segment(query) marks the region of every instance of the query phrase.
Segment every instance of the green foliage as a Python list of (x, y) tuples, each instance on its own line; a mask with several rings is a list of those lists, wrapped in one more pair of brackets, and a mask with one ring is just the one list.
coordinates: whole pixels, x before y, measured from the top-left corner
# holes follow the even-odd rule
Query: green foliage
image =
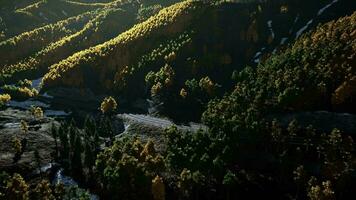
[[(199, 3), (191, 1), (183, 1), (185, 2), (178, 3), (170, 7), (163, 9), (156, 15), (150, 18), (144, 22), (137, 25), (113, 39), (97, 46), (75, 54), (57, 64), (52, 66), (50, 71), (44, 77), (43, 82), (45, 87), (49, 87), (60, 82), (63, 84), (69, 84), (72, 86), (78, 86), (84, 83), (80, 81), (80, 80), (74, 83), (70, 83), (62, 78), (73, 73), (68, 73), (68, 72), (79, 69), (80, 66), (90, 66), (90, 70), (94, 72), (99, 69), (104, 69), (96, 65), (106, 64), (103, 78), (106, 80), (101, 80), (103, 87), (109, 89), (113, 87), (114, 78), (112, 74), (118, 73), (127, 66), (128, 61), (137, 57), (141, 54), (145, 52), (145, 49), (138, 49), (128, 55), (128, 57), (108, 63), (103, 63), (93, 62), (94, 60), (98, 60), (109, 57), (114, 58), (118, 55), (126, 54), (128, 48), (136, 46), (136, 41), (149, 37), (161, 38), (160, 34), (156, 34), (157, 30), (166, 30), (173, 26), (173, 24), (178, 22), (183, 26), (173, 32), (178, 32), (184, 29), (185, 25), (184, 21), (186, 21), (189, 16), (193, 14), (199, 14), (194, 12)], [(79, 79), (77, 75), (75, 79)]]
[(145, 79), (149, 86), (152, 86), (151, 91), (151, 95), (154, 96), (158, 95), (161, 93), (167, 92), (167, 89), (169, 92), (169, 89), (173, 84), (175, 73), (173, 69), (170, 65), (166, 64), (165, 66), (161, 68), (158, 72), (154, 73), (155, 72), (150, 72), (147, 74)]
[(197, 187), (201, 187), (205, 182), (205, 177), (199, 171), (191, 172), (191, 171), (184, 168), (181, 173), (178, 180), (178, 187), (183, 195), (183, 197), (188, 197), (186, 198), (192, 197), (192, 195), (193, 191), (197, 189)]
[(34, 97), (38, 95), (38, 91), (35, 88), (21, 87), (10, 85), (5, 85), (1, 87), (1, 88), (4, 92), (9, 94), (13, 99), (18, 100), (24, 100), (29, 98)]
[(153, 143), (150, 141), (143, 145), (138, 139), (133, 138), (125, 138), (115, 141), (114, 145), (98, 155), (96, 162), (96, 167), (98, 174), (106, 192), (111, 198), (132, 199), (150, 198), (151, 194), (151, 183), (155, 176), (160, 174), (164, 168), (163, 156), (156, 152)]
[[(112, 4), (114, 5), (109, 4), (105, 9), (101, 9), (90, 13), (92, 17), (89, 21), (78, 30), (72, 32), (57, 40), (53, 40), (49, 43), (45, 44), (33, 54), (19, 61), (18, 57), (16, 63), (5, 65), (2, 68), (2, 74), (12, 75), (21, 72), (30, 70), (34, 71), (41, 70), (45, 67), (49, 66), (73, 54), (74, 53), (98, 44), (105, 41), (109, 40), (117, 34), (122, 32), (134, 23), (134, 14), (131, 14), (120, 9), (120, 5)], [(75, 79), (71, 81), (81, 81), (80, 79), (76, 80)], [(57, 26), (63, 27), (63, 23)], [(118, 19), (122, 21), (117, 21)]]
[(162, 178), (157, 175), (152, 181), (152, 191), (153, 199), (156, 200), (165, 200), (166, 193), (165, 190), (165, 186)]
[(159, 12), (162, 8), (163, 7), (159, 4), (154, 4), (156, 5), (152, 5), (147, 7), (141, 6), (138, 12), (138, 17), (137, 17), (139, 21), (143, 21), (147, 19), (151, 16)]
[[(213, 124), (219, 124), (218, 120), (223, 124), (230, 127), (240, 126), (239, 128), (250, 125), (256, 126), (259, 120), (256, 117), (267, 112), (297, 111), (311, 109), (331, 110), (334, 106), (331, 100), (335, 90), (349, 78), (355, 76), (355, 71), (352, 65), (352, 61), (347, 57), (353, 57), (355, 52), (350, 35), (354, 26), (351, 22), (355, 20), (356, 14), (353, 15), (321, 26), (315, 31), (308, 34), (299, 39), (285, 51), (273, 56), (263, 63), (258, 66), (256, 70), (247, 68), (239, 73), (238, 81), (233, 92), (218, 102), (212, 102), (203, 116), (204, 121), (213, 128)], [(342, 106), (338, 105), (339, 109), (353, 110), (351, 106), (352, 102), (345, 102)]]
[(89, 200), (90, 198), (89, 192), (77, 187), (79, 186), (64, 187), (63, 184), (58, 184), (52, 187), (50, 183), (47, 179), (40, 179), (38, 183), (33, 186), (35, 187), (30, 187), (28, 183), (24, 180), (22, 176), (18, 174), (11, 176), (5, 173), (0, 173), (0, 194), (1, 199), (6, 199), (27, 200), (32, 199), (36, 200), (40, 199), (45, 200)]
[(12, 199), (25, 200), (29, 200), (29, 187), (21, 176), (22, 175), (16, 174), (14, 174), (7, 182), (5, 196), (6, 199)]
[(34, 195), (36, 199), (51, 200), (55, 200), (55, 198), (52, 191), (50, 184), (48, 180), (42, 180), (41, 182), (37, 184), (36, 188), (34, 190)]
[(41, 27), (35, 29), (30, 31), (21, 33), (21, 34), (8, 39), (4, 41), (0, 42), (0, 59), (3, 60), (1, 67), (7, 64), (14, 64), (14, 62), (24, 58), (40, 50), (52, 42), (68, 35), (72, 34), (77, 31), (77, 29), (81, 27), (97, 14), (97, 12), (87, 12), (74, 17), (69, 18), (58, 22)]
[[(285, 51), (272, 56), (255, 69), (247, 68), (235, 75), (237, 83), (233, 92), (218, 100), (212, 100), (203, 116), (203, 120), (210, 128), (209, 132), (183, 133), (174, 128), (167, 130), (167, 150), (166, 161), (169, 168), (178, 171), (184, 170), (183, 177), (190, 177), (191, 171), (198, 171), (216, 184), (222, 184), (229, 188), (233, 184), (236, 192), (240, 191), (242, 182), (247, 187), (254, 187), (249, 176), (271, 176), (272, 180), (265, 182), (265, 187), (272, 183), (274, 188), (288, 184), (285, 194), (308, 197), (312, 199), (329, 199), (342, 194), (350, 180), (346, 177), (351, 175), (355, 165), (355, 157), (352, 151), (354, 143), (350, 137), (337, 130), (327, 134), (317, 134), (311, 126), (306, 129), (301, 128), (295, 120), (291, 121), (288, 127), (281, 127), (277, 122), (266, 118), (274, 113), (318, 109), (333, 110), (333, 105), (331, 99), (335, 90), (351, 77), (355, 76), (351, 61), (347, 57), (354, 57), (354, 51), (351, 37), (355, 13), (353, 15), (319, 27), (316, 31), (308, 34), (299, 39)], [(186, 86), (192, 88), (203, 87), (210, 81), (206, 78), (199, 83), (194, 80), (187, 82)], [(313, 176), (325, 183), (307, 186), (306, 180), (309, 176)], [(239, 174), (243, 171), (239, 168), (249, 170), (247, 178), (241, 179)], [(289, 185), (293, 179), (301, 189), (295, 192), (292, 188), (296, 185)], [(352, 111), (351, 104), (344, 103), (344, 109)], [(189, 190), (183, 190), (184, 195), (197, 193)], [(321, 170), (315, 170), (313, 163), (317, 163)], [(230, 190), (225, 195), (229, 195), (235, 191)], [(264, 166), (271, 170), (263, 171)], [(308, 168), (304, 167), (299, 167), (307, 164)], [(338, 185), (337, 189), (332, 186)]]
[(79, 188), (77, 187), (79, 186), (73, 186), (65, 188), (65, 190), (64, 194), (62, 198), (64, 200), (90, 200), (90, 194), (86, 190)]

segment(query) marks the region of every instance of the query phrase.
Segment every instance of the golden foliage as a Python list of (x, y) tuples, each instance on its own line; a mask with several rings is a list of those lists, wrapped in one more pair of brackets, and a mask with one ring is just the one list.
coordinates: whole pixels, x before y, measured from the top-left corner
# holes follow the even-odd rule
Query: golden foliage
[(251, 41), (255, 43), (258, 42), (259, 38), (257, 30), (258, 30), (258, 27), (256, 19), (255, 21), (253, 21), (250, 25), (247, 30), (246, 35), (245, 37), (247, 41)]
[(165, 200), (165, 186), (163, 182), (163, 179), (157, 175), (152, 181), (152, 191), (153, 199), (156, 200)]
[(186, 98), (188, 93), (187, 92), (183, 87), (180, 91), (180, 95), (184, 100)]
[[(144, 49), (137, 49), (129, 54), (127, 54), (128, 49), (133, 49), (138, 46), (136, 41), (141, 41), (148, 37), (156, 37), (160, 38), (165, 35), (172, 35), (181, 32), (188, 23), (186, 23), (191, 17), (192, 11), (196, 9), (196, 5), (201, 5), (191, 0), (187, 0), (173, 5), (167, 8), (163, 9), (156, 15), (141, 23), (136, 25), (129, 30), (121, 34), (115, 38), (97, 46), (78, 52), (64, 60), (50, 67), (50, 71), (44, 76), (43, 81), (44, 87), (49, 87), (58, 84), (63, 84), (62, 80), (64, 76), (72, 76), (70, 71), (81, 66), (90, 67), (96, 70), (102, 70), (104, 72), (111, 73), (106, 76), (114, 74), (129, 64), (129, 60), (143, 52)], [(100, 60), (101, 65), (103, 65), (103, 59), (110, 57), (120, 57), (120, 60), (116, 60), (116, 62), (105, 63), (105, 68), (99, 68), (94, 61)], [(107, 78), (105, 75), (101, 78)], [(76, 87), (80, 85), (72, 85)]]
[(96, 15), (96, 12), (87, 12), (77, 16), (71, 17), (67, 19), (51, 24), (46, 25), (27, 32), (25, 32), (1, 42), (0, 43), (0, 59), (4, 61), (0, 66), (3, 68), (6, 64), (10, 64), (26, 57), (35, 52), (40, 50), (50, 43), (63, 37), (72, 34), (77, 31), (75, 27), (81, 26), (87, 22)]
[(13, 147), (16, 153), (19, 154), (22, 152), (22, 147), (21, 140), (19, 138), (15, 137), (14, 139), (13, 137)]
[(162, 84), (159, 82), (158, 82), (152, 86), (151, 91), (151, 95), (154, 96), (158, 94), (161, 90), (162, 88)]
[(31, 114), (37, 119), (39, 119), (43, 118), (44, 114), (42, 108), (38, 107), (32, 107), (30, 110)]
[(7, 182), (6, 189), (5, 197), (10, 200), (10, 199), (23, 200), (29, 200), (29, 187), (21, 176), (21, 175), (18, 174), (14, 174), (12, 178)]
[(143, 149), (140, 154), (141, 157), (145, 157), (150, 156), (148, 155), (155, 156), (156, 154), (156, 153), (153, 141), (151, 140), (149, 140), (145, 145)]
[(174, 52), (173, 52), (169, 53), (169, 54), (165, 56), (165, 60), (168, 62), (171, 62), (175, 60), (176, 58), (176, 53)]
[(282, 5), (280, 8), (280, 13), (287, 13), (289, 11), (289, 7), (286, 5)]
[[(16, 99), (25, 99), (37, 96), (38, 95), (38, 91), (34, 88), (31, 89), (27, 87), (19, 87), (11, 85), (4, 85), (1, 89), (6, 93), (8, 93), (11, 97), (9, 98)], [(5, 95), (4, 98), (6, 99), (9, 97)]]
[(35, 187), (34, 192), (37, 197), (37, 198), (41, 198), (41, 200), (55, 200), (55, 198), (52, 192), (51, 186), (48, 180), (42, 180), (41, 182), (37, 184), (36, 189)]
[(332, 103), (335, 105), (341, 104), (345, 102), (347, 100), (355, 96), (356, 94), (356, 76), (353, 76), (353, 77), (347, 80), (340, 85), (334, 92), (332, 96)]
[(117, 104), (116, 100), (113, 97), (109, 96), (111, 97), (106, 97), (101, 104), (100, 109), (103, 114), (106, 114), (111, 113), (116, 110), (118, 105)]
[(20, 127), (24, 134), (27, 134), (29, 130), (29, 126), (26, 121), (22, 120), (21, 119), (20, 126)]
[(6, 104), (7, 103), (11, 100), (11, 96), (8, 94), (0, 94), (0, 104)]
[(208, 76), (203, 78), (199, 81), (199, 86), (210, 95), (213, 95), (215, 89), (215, 85), (209, 77)]
[[(2, 73), (5, 74), (11, 75), (18, 72), (30, 70), (37, 70), (43, 67), (51, 66), (52, 64), (60, 61), (79, 50), (85, 49), (97, 44), (106, 40), (105, 35), (108, 35), (106, 31), (123, 31), (127, 24), (131, 25), (132, 21), (127, 18), (128, 14), (120, 9), (109, 8), (100, 10), (90, 13), (91, 19), (81, 30), (72, 32), (67, 34), (59, 40), (44, 45), (46, 46), (41, 46), (42, 49), (32, 55), (21, 60), (16, 63), (2, 66)], [(78, 85), (83, 84), (83, 81), (75, 81), (81, 75), (75, 75), (77, 76), (63, 79), (69, 85)], [(111, 25), (114, 19), (120, 18), (122, 21), (116, 21), (115, 26)]]

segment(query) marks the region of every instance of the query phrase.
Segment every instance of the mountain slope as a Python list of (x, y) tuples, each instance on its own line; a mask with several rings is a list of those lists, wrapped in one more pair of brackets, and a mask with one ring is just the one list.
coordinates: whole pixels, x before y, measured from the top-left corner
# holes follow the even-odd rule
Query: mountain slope
[[(107, 42), (78, 53), (59, 63), (52, 66), (49, 73), (47, 73), (43, 80), (44, 86), (48, 87), (61, 84), (69, 86), (83, 86), (84, 80), (84, 75), (79, 72), (81, 67), (87, 68), (83, 70), (94, 70), (88, 73), (97, 74), (100, 80), (111, 75), (113, 81), (115, 73), (127, 65), (141, 53), (142, 54), (146, 48), (150, 46), (149, 42), (155, 42), (157, 39), (171, 36), (183, 31), (192, 17), (199, 14), (199, 12), (193, 12), (200, 3), (191, 1), (184, 1), (186, 2), (178, 3), (166, 9), (163, 9), (159, 14), (136, 26), (115, 38)], [(102, 86), (105, 88), (112, 88), (112, 82), (101, 82)], [(142, 41), (148, 38), (151, 40), (146, 40), (145, 45), (142, 47)], [(130, 49), (130, 54), (125, 50)]]
[(35, 54), (13, 65), (4, 66), (2, 70), (4, 74), (12, 74), (16, 72), (34, 69), (40, 70), (42, 69), (46, 70), (47, 67), (71, 55), (76, 52), (90, 47), (106, 41), (123, 31), (134, 24), (136, 15), (132, 14), (131, 8), (127, 8), (127, 11), (115, 8), (107, 8), (98, 12), (96, 17), (91, 20), (80, 30), (51, 43)]
[(212, 102), (208, 108), (204, 115), (204, 121), (211, 127), (217, 125), (220, 127), (249, 126), (249, 121), (239, 121), (246, 116), (251, 120), (255, 121), (259, 117), (266, 117), (267, 114), (292, 112), (323, 110), (334, 112), (346, 112), (355, 113), (356, 111), (354, 107), (355, 103), (356, 89), (354, 86), (356, 75), (356, 12), (350, 16), (333, 21), (319, 27), (314, 31), (300, 37), (297, 41), (284, 51), (271, 57), (259, 65), (256, 69), (248, 68), (241, 72), (236, 76), (237, 84), (234, 91), (229, 95), (225, 96), (222, 100)]
[(2, 60), (1, 64), (3, 65), (12, 64), (19, 60), (23, 59), (28, 56), (38, 51), (50, 43), (60, 39), (65, 36), (72, 34), (76, 32), (80, 29), (92, 18), (98, 13), (96, 12), (88, 12), (83, 14), (60, 21), (56, 23), (47, 25), (33, 30), (28, 32), (25, 32), (2, 42), (0, 42), (0, 59)]
[(63, 0), (38, 0), (38, 1), (28, 4), (23, 5), (14, 3), (15, 6), (4, 7), (0, 12), (0, 26), (3, 30), (3, 34), (6, 39), (22, 33), (48, 24), (57, 22), (68, 18), (74, 16), (87, 12), (92, 11), (96, 9), (105, 7), (105, 4), (84, 4), (71, 1)]

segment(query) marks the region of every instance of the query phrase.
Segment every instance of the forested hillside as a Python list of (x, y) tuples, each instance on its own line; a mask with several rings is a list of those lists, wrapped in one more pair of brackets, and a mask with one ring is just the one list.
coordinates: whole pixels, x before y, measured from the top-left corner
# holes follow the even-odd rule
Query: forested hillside
[(144, 199), (153, 200), (178, 199), (305, 199), (316, 200), (353, 199), (356, 188), (356, 156), (355, 152), (356, 122), (356, 2), (352, 0), (228, 0), (0, 0), (0, 199), (38, 200), (88, 199)]

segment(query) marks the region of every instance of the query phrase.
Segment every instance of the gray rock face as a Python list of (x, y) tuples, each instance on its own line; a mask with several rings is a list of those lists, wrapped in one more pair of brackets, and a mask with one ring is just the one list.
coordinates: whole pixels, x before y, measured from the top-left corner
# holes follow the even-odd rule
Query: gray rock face
[[(41, 165), (49, 163), (53, 160), (52, 156), (55, 144), (50, 132), (52, 124), (58, 125), (58, 123), (52, 118), (45, 117), (41, 119), (36, 119), (27, 111), (23, 111), (9, 108), (0, 112), (0, 170), (23, 172), (30, 172), (35, 170), (38, 165), (34, 155), (35, 150), (39, 151)], [(14, 162), (15, 151), (13, 147), (13, 140), (15, 137), (21, 140), (26, 138), (27, 142), (24, 148), (20, 159), (16, 162)], [(21, 119), (27, 122), (29, 126), (29, 131), (26, 135), (21, 129)]]
[(51, 102), (52, 105), (56, 105), (62, 107), (68, 108), (72, 110), (98, 110), (99, 107), (101, 102), (104, 98), (106, 96), (98, 96), (94, 94), (91, 90), (87, 89), (82, 89), (82, 90), (74, 88), (64, 88), (58, 87), (47, 92), (46, 94), (52, 97)]
[(159, 152), (163, 151), (166, 147), (165, 141), (164, 130), (172, 126), (176, 126), (179, 130), (184, 131), (188, 131), (195, 132), (200, 129), (205, 131), (209, 128), (202, 124), (191, 123), (183, 125), (176, 124), (170, 120), (151, 116), (150, 115), (130, 114), (117, 114), (117, 118), (122, 120), (125, 127), (125, 131), (117, 137), (128, 136), (136, 136), (142, 140), (142, 141), (147, 142), (150, 138), (155, 144), (156, 150)]

